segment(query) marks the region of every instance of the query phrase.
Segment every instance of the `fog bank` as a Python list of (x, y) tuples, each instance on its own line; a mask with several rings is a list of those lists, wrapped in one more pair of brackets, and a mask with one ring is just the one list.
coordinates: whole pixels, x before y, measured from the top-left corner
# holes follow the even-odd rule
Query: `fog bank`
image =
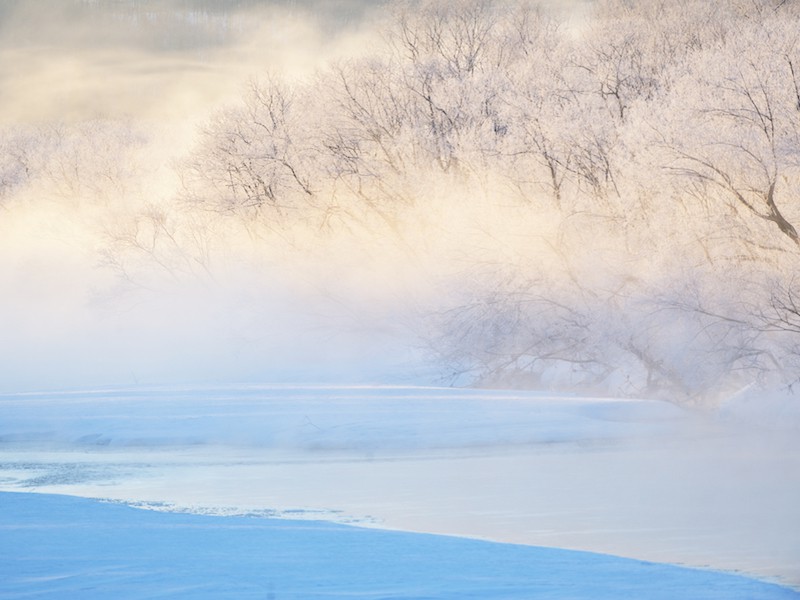
[(800, 371), (798, 289), (798, 171), (797, 77), (800, 55), (793, 27), (800, 19), (795, 4), (760, 2), (727, 5), (595, 2), (528, 4), (465, 1), (457, 4), (224, 2), (48, 3), (18, 0), (0, 12), (0, 209), (2, 306), (6, 389), (188, 381), (391, 380), (575, 391), (594, 394), (653, 397), (705, 407), (719, 405), (751, 386), (790, 394)]

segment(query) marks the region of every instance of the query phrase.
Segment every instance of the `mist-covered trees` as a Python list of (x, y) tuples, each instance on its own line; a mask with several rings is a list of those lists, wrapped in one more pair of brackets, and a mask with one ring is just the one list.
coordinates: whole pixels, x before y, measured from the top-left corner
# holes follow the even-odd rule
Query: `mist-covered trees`
[[(299, 143), (302, 135), (302, 115), (295, 105), (290, 91), (279, 82), (271, 80), (261, 85), (253, 83), (244, 97), (243, 106), (229, 109), (219, 114), (203, 133), (203, 145), (186, 164), (182, 172), (186, 189), (195, 194), (189, 198), (222, 213), (248, 213), (257, 214), (270, 209), (278, 215), (297, 207), (313, 195), (308, 174), (311, 168)], [(300, 194), (300, 200), (295, 199), (295, 194)]]
[[(786, 386), (800, 379), (800, 287), (800, 4), (791, 1), (597, 0), (586, 14), (562, 21), (536, 4), (467, 0), (387, 4), (380, 44), (300, 80), (273, 74), (247, 84), (240, 103), (222, 109), (205, 124), (192, 151), (175, 162), (181, 189), (168, 204), (141, 203), (108, 231), (104, 262), (131, 279), (130, 267), (148, 259), (176, 277), (208, 269), (241, 227), (252, 245), (265, 244), (262, 257), (281, 243), (330, 263), (331, 272), (345, 263), (367, 281), (383, 270), (406, 282), (404, 317), (449, 381), (495, 385), (518, 384), (666, 397), (683, 402), (716, 399), (754, 381)], [(29, 175), (27, 146), (6, 134), (2, 143), (16, 149), (0, 156), (0, 199)], [(129, 181), (126, 176), (99, 162), (86, 181)], [(68, 166), (87, 162), (64, 145), (55, 164)], [(94, 143), (80, 146), (100, 158), (113, 154)], [(337, 260), (335, 254), (355, 249), (364, 260)]]
[(424, 339), (455, 381), (584, 387), (634, 394), (659, 394), (686, 400), (726, 393), (757, 378), (796, 380), (796, 269), (800, 266), (796, 225), (800, 222), (798, 52), (799, 11), (794, 3), (627, 2), (611, 0), (596, 3), (586, 20), (559, 22), (534, 5), (478, 1), (408, 4), (392, 10), (385, 27), (386, 46), (323, 71), (314, 81), (291, 85), (273, 80), (250, 88), (241, 107), (221, 113), (205, 132), (188, 173), (186, 197), (245, 217), (254, 206), (269, 205), (271, 227), (289, 227), (296, 217), (322, 224), (334, 213), (345, 228), (369, 214), (376, 237), (382, 224), (417, 252), (435, 255), (440, 265), (432, 276), (442, 296), (422, 306)]

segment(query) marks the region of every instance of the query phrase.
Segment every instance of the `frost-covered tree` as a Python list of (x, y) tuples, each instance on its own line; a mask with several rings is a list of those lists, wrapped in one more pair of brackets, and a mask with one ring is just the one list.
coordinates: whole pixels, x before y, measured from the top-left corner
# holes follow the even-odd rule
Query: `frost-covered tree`
[(269, 214), (267, 218), (300, 208), (314, 197), (310, 159), (304, 145), (306, 140), (301, 139), (303, 116), (298, 113), (293, 92), (273, 77), (262, 83), (253, 82), (248, 88), (241, 105), (221, 111), (204, 129), (200, 148), (184, 166), (182, 173), (187, 199), (204, 208), (224, 213)]
[[(240, 103), (219, 112), (200, 134), (198, 145), (181, 167), (184, 206), (222, 221), (230, 214), (294, 239), (346, 238), (365, 253), (391, 246), (410, 263), (427, 265), (421, 277), (436, 292), (416, 304), (418, 328), (433, 357), (458, 381), (501, 383), (512, 379), (542, 386), (582, 387), (628, 394), (657, 395), (688, 402), (724, 395), (752, 380), (790, 382), (797, 359), (797, 290), (800, 165), (800, 63), (796, 36), (800, 22), (796, 3), (761, 0), (729, 3), (607, 0), (598, 1), (584, 23), (563, 25), (532, 4), (466, 0), (454, 3), (416, 2), (389, 6), (382, 46), (367, 54), (327, 66), (311, 79), (289, 85), (275, 77), (249, 87)], [(138, 233), (174, 230), (155, 213), (140, 214)]]
[(703, 53), (681, 79), (675, 90), (673, 103), (668, 106), (672, 118), (686, 124), (683, 129), (674, 128), (667, 133), (667, 142), (674, 151), (674, 160), (668, 165), (701, 195), (704, 202), (721, 202), (742, 222), (748, 224), (749, 232), (741, 236), (744, 243), (781, 246), (780, 237), (800, 247), (800, 240), (795, 224), (800, 218), (796, 200), (800, 191), (800, 49), (796, 33), (797, 21), (777, 12), (757, 21), (740, 19), (735, 35), (729, 35), (724, 43)]
[(23, 128), (8, 128), (0, 132), (0, 203), (4, 199), (9, 198), (13, 192), (24, 186), (32, 177), (34, 168), (32, 152), (37, 144), (34, 132)]

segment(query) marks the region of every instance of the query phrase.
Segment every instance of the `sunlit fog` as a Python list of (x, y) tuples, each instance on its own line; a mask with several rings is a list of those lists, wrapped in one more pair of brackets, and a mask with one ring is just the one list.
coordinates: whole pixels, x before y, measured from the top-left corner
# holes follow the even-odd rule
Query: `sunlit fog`
[(0, 0), (0, 597), (104, 598), (377, 598), (797, 600), (800, 589), (800, 0)]
[(0, 259), (3, 389), (16, 390), (144, 383), (326, 381), (423, 383), (515, 387), (669, 399), (684, 404), (712, 406), (746, 388), (790, 389), (798, 374), (798, 234), (800, 61), (794, 3), (745, 2), (451, 3), (130, 0), (119, 2), (13, 0), (0, 6)]

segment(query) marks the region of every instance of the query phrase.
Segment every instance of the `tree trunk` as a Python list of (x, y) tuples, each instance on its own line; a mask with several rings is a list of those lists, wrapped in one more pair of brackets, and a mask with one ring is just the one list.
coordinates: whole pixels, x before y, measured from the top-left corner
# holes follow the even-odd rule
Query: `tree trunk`
[(800, 247), (800, 238), (794, 226), (785, 219), (775, 204), (774, 199), (775, 181), (773, 180), (767, 193), (766, 201), (769, 212), (765, 219), (775, 222), (781, 231)]

